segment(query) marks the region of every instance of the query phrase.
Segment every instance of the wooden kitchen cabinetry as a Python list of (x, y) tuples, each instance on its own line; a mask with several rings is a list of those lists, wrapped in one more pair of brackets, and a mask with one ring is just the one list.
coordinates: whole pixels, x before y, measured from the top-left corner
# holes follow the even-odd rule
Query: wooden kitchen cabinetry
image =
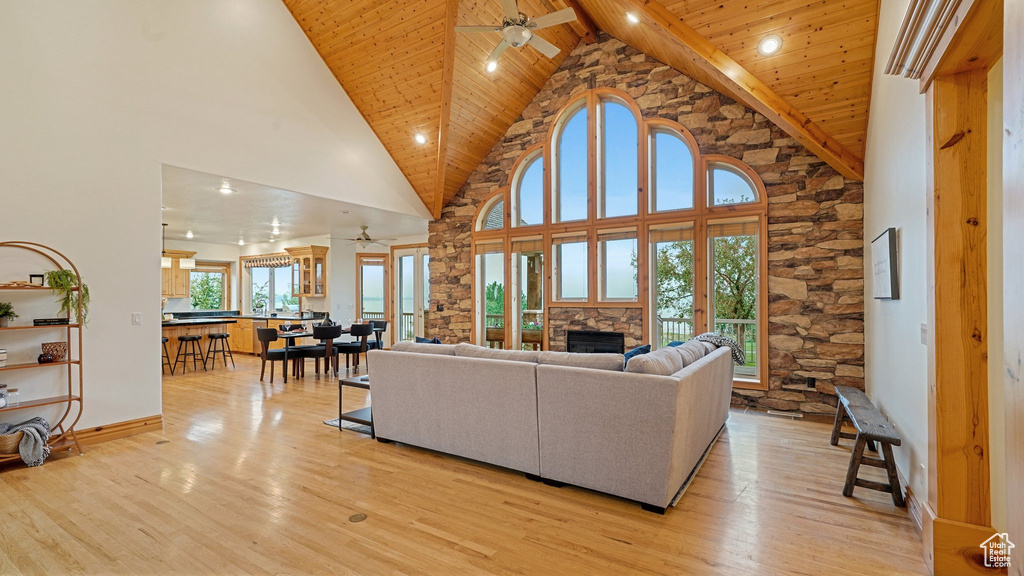
[(253, 349), (254, 339), (253, 319), (239, 318), (235, 324), (228, 324), (229, 343), (230, 347), (233, 352), (252, 354), (259, 351)]
[(329, 249), (328, 247), (311, 245), (313, 246), (291, 247), (285, 249), (292, 258), (292, 273), (293, 297), (322, 297), (326, 295), (327, 276), (326, 263), (326, 255)]
[(164, 250), (162, 256), (171, 258), (172, 265), (171, 268), (161, 268), (162, 290), (162, 296), (169, 299), (190, 298), (190, 270), (183, 270), (180, 266), (180, 260), (183, 258), (193, 258), (197, 252), (192, 251)]

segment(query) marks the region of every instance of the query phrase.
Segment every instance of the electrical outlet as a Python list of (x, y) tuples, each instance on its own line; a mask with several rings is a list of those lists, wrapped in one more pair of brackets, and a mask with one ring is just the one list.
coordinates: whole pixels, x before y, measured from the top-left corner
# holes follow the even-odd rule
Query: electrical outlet
[(132, 324), (135, 325), (141, 325), (142, 323), (142, 314), (140, 313), (132, 313)]
[(438, 304), (437, 307), (437, 311), (439, 312), (443, 312), (444, 310), (444, 305), (442, 304)]

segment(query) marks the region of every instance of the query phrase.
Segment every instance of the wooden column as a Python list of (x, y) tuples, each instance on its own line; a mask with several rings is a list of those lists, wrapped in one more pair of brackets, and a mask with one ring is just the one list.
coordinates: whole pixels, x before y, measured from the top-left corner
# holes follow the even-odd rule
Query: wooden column
[(1024, 281), (1024, 268), (1021, 264), (1021, 250), (1024, 245), (1024, 109), (1024, 76), (1020, 73), (1024, 65), (1024, 0), (1006, 0), (1004, 4), (1004, 42), (1003, 64), (1004, 68), (1003, 117), (1003, 188), (1004, 302), (1004, 318), (1005, 400), (1007, 517), (1009, 538), (1016, 545), (1009, 572), (1017, 576), (1024, 576), (1024, 300), (1020, 296)]
[(935, 574), (985, 573), (979, 544), (991, 536), (988, 441), (987, 300), (986, 222), (987, 174), (987, 74), (984, 69), (935, 78), (928, 92), (929, 135), (933, 148), (929, 205), (929, 254), (932, 260), (929, 314), (933, 343), (929, 367), (929, 491), (924, 523), (925, 555)]

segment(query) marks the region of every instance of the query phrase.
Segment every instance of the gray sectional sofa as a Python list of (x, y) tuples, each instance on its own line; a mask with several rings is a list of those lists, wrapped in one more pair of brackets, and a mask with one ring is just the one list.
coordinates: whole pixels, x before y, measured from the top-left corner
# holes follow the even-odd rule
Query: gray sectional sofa
[(648, 510), (663, 512), (717, 436), (728, 416), (733, 376), (730, 350), (692, 341), (678, 348), (665, 348), (632, 359), (623, 371), (623, 355), (496, 350), (465, 344), (456, 345), (397, 343), (390, 350), (369, 351), (374, 428), (379, 440), (401, 442), (514, 469), (552, 484), (567, 483), (639, 501)]

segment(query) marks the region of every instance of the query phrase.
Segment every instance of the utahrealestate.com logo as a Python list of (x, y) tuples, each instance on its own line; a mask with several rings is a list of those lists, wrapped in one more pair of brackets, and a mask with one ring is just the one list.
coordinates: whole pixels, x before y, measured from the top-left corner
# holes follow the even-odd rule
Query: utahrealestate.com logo
[(1008, 538), (1008, 533), (997, 533), (979, 545), (984, 551), (984, 566), (991, 568), (1010, 568), (1010, 561), (1011, 551), (1015, 546)]

